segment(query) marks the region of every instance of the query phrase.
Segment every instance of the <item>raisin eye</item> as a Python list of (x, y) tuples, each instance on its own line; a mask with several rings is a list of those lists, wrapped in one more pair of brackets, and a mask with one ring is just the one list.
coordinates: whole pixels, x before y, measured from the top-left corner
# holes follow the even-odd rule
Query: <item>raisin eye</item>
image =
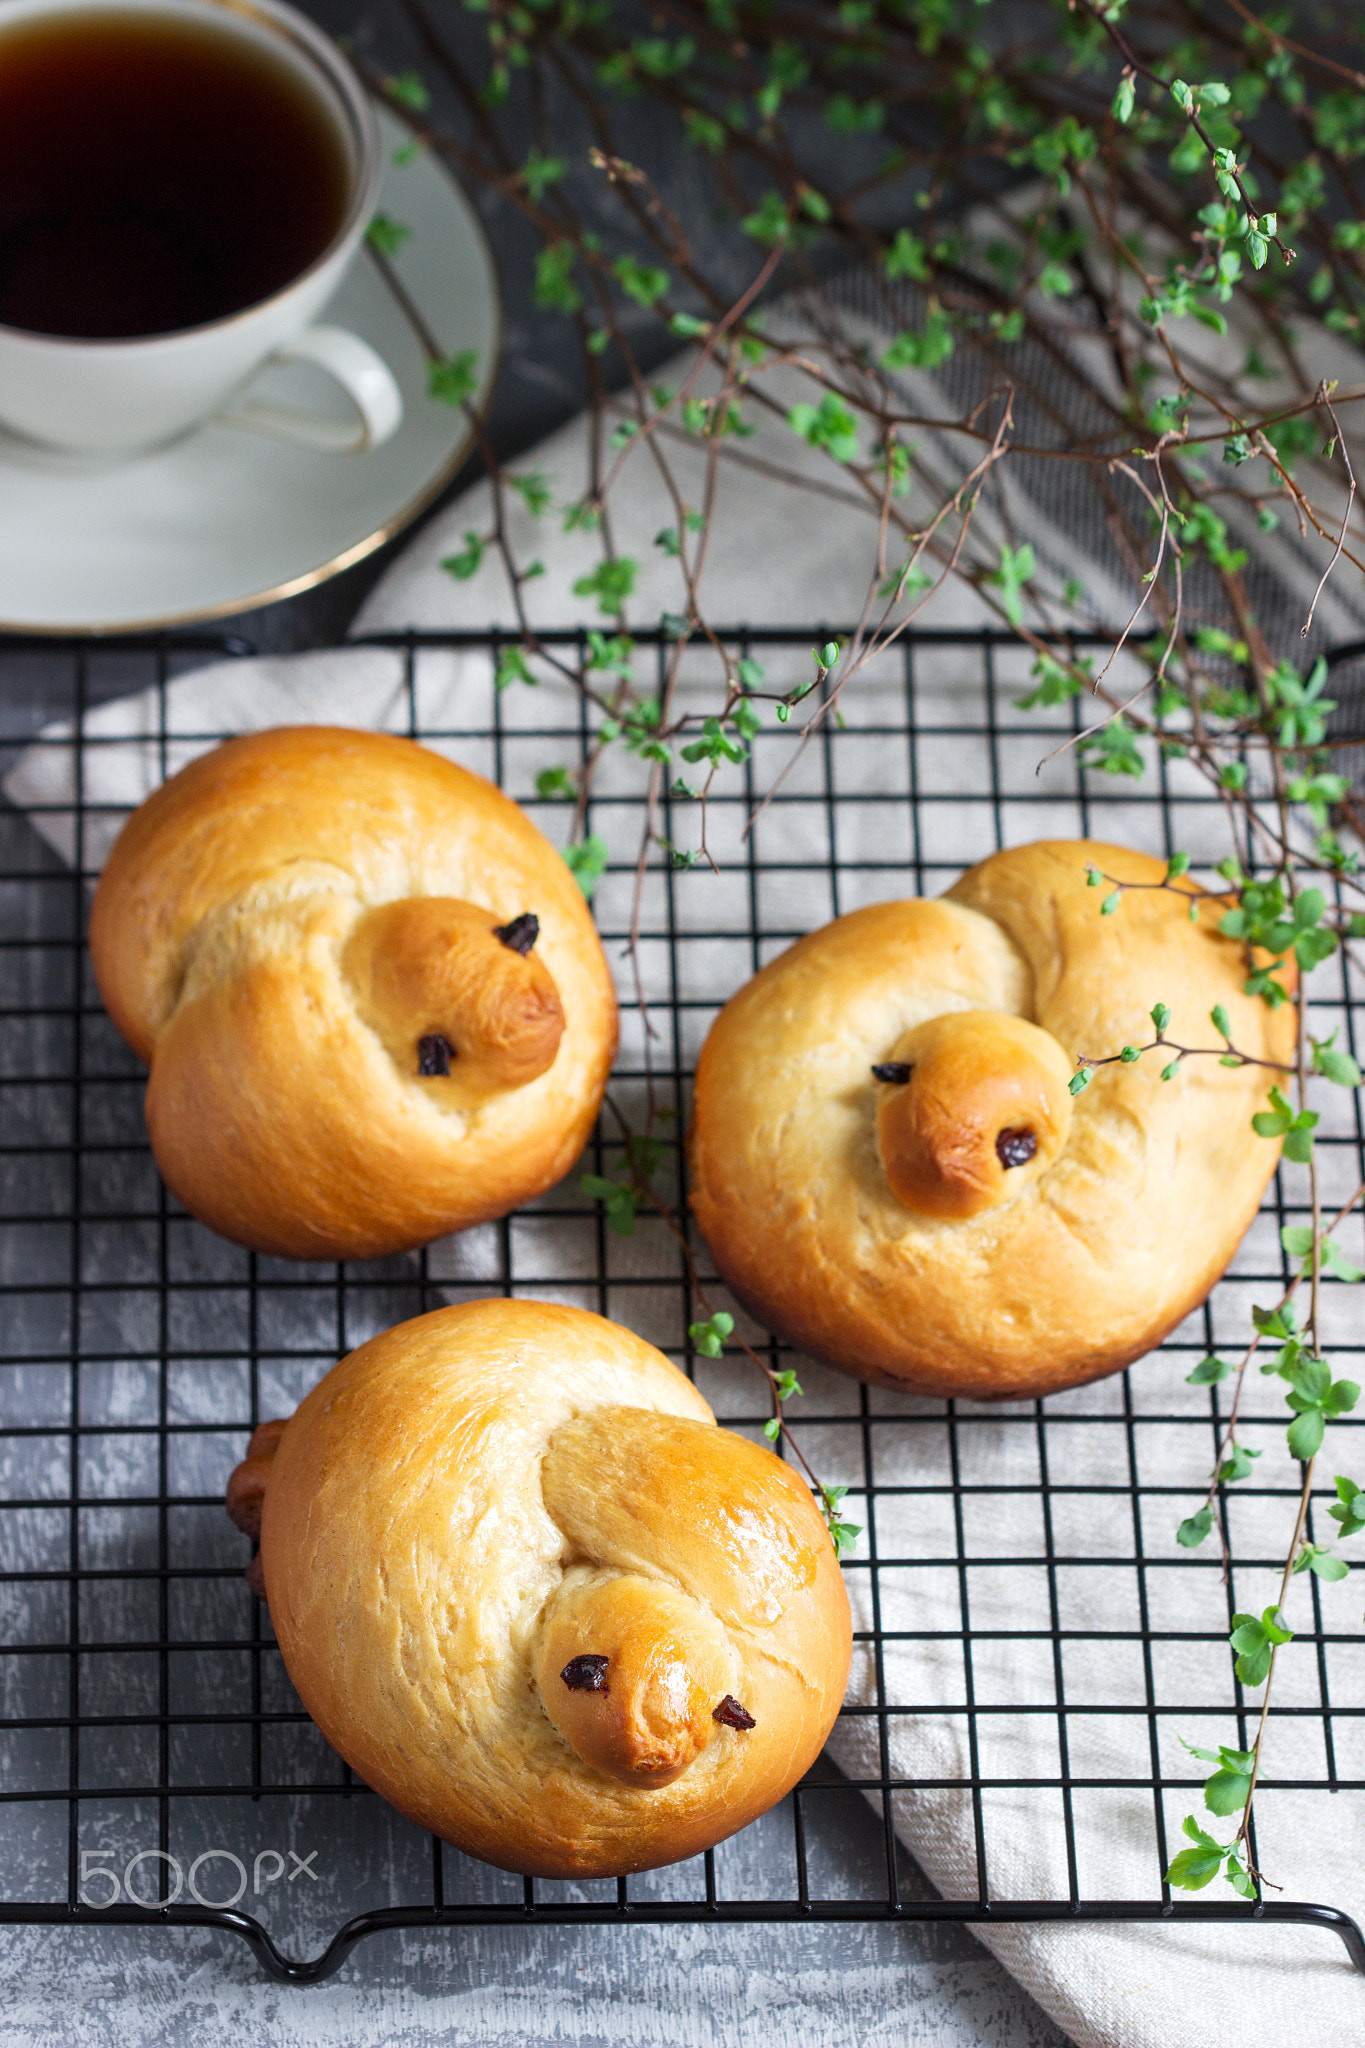
[(606, 1655), (584, 1654), (571, 1659), (560, 1674), (563, 1682), (570, 1690), (608, 1693), (607, 1674), (609, 1659)]
[(880, 1082), (896, 1085), (904, 1085), (911, 1077), (914, 1068), (908, 1063), (891, 1061), (874, 1064), (871, 1069), (874, 1079)]
[(537, 915), (528, 912), (520, 914), (504, 926), (494, 928), (494, 935), (502, 944), (523, 957), (529, 956), (539, 936), (539, 921)]
[(754, 1717), (731, 1695), (727, 1694), (713, 1710), (712, 1718), (721, 1724), (740, 1731), (751, 1729), (756, 1725)]
[(1038, 1140), (1033, 1130), (1028, 1128), (1003, 1129), (997, 1136), (995, 1149), (1003, 1167), (1009, 1169), (1025, 1165), (1035, 1157), (1038, 1149)]
[(421, 1037), (418, 1043), (418, 1072), (421, 1077), (440, 1077), (449, 1076), (454, 1049), (449, 1040), (440, 1033)]

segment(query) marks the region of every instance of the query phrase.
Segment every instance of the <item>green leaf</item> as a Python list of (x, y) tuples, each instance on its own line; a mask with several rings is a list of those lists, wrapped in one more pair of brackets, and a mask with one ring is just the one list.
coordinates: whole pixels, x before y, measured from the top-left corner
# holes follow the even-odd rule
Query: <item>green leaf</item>
[(793, 1369), (784, 1369), (775, 1374), (775, 1390), (778, 1400), (784, 1401), (801, 1396), (804, 1392)]
[(1180, 1852), (1173, 1858), (1166, 1872), (1166, 1881), (1177, 1888), (1194, 1890), (1204, 1888), (1218, 1873), (1222, 1865), (1224, 1852), (1220, 1849), (1191, 1848)]
[(1150, 1013), (1151, 1019), (1158, 1033), (1164, 1033), (1171, 1020), (1171, 1011), (1165, 1003), (1159, 1002), (1152, 1008)]
[(1206, 1781), (1204, 1793), (1205, 1806), (1218, 1817), (1226, 1817), (1244, 1810), (1252, 1787), (1250, 1773), (1224, 1769), (1215, 1773)]
[(580, 1185), (585, 1193), (604, 1204), (607, 1226), (617, 1235), (632, 1236), (635, 1230), (636, 1214), (636, 1195), (634, 1189), (627, 1183), (589, 1174), (581, 1177)]
[(1321, 1408), (1313, 1406), (1297, 1416), (1287, 1429), (1287, 1443), (1292, 1456), (1304, 1463), (1312, 1458), (1320, 1448), (1325, 1431), (1324, 1417)]
[(1253, 1468), (1253, 1461), (1261, 1455), (1260, 1451), (1235, 1442), (1230, 1445), (1227, 1455), (1218, 1466), (1216, 1476), (1220, 1484), (1235, 1484), (1249, 1477)]
[(1002, 544), (999, 569), (986, 577), (986, 581), (1000, 587), (1002, 607), (1010, 624), (1018, 631), (1023, 622), (1023, 590), (1036, 573), (1036, 560), (1033, 546), (1025, 541), (1016, 549)]
[(1313, 1141), (1310, 1127), (1305, 1127), (1301, 1122), (1297, 1122), (1285, 1135), (1283, 1147), (1284, 1156), (1294, 1163), (1307, 1164), (1311, 1160), (1313, 1151)]
[(591, 901), (598, 881), (606, 871), (610, 856), (606, 842), (597, 835), (589, 834), (583, 841), (566, 847), (563, 851), (563, 857), (585, 898)]
[(546, 245), (537, 253), (532, 294), (535, 306), (571, 314), (582, 308), (582, 295), (573, 279), (575, 252), (571, 244), (566, 241)]
[(483, 537), (468, 529), (464, 534), (465, 547), (457, 554), (444, 558), (439, 566), (457, 580), (469, 580), (477, 573), (482, 561), (485, 544)]
[(794, 404), (788, 412), (788, 427), (813, 447), (825, 450), (839, 463), (850, 463), (858, 458), (858, 423), (856, 417), (834, 393), (826, 392), (818, 407), (805, 403)]
[(1127, 124), (1134, 110), (1135, 100), (1135, 80), (1131, 74), (1126, 74), (1121, 80), (1113, 98), (1112, 109), (1115, 119), (1121, 124)]
[(1210, 1355), (1201, 1360), (1186, 1377), (1186, 1384), (1197, 1385), (1217, 1384), (1232, 1375), (1234, 1369), (1231, 1364), (1215, 1356)]
[(1349, 1053), (1335, 1049), (1334, 1043), (1339, 1033), (1339, 1026), (1326, 1041), (1312, 1040), (1313, 1054), (1313, 1070), (1338, 1085), (1353, 1088), (1361, 1085), (1362, 1078), (1360, 1066)]
[(763, 1433), (769, 1442), (775, 1444), (781, 1435), (782, 1423), (779, 1417), (774, 1416), (763, 1424)]
[(367, 242), (381, 256), (392, 258), (413, 235), (412, 228), (383, 212), (376, 212), (369, 222), (365, 232)]
[(575, 580), (572, 588), (577, 597), (596, 597), (599, 610), (608, 616), (620, 617), (626, 600), (633, 593), (638, 564), (632, 557), (605, 558), (591, 573)]
[(883, 353), (881, 360), (884, 367), (891, 370), (907, 368), (935, 369), (954, 353), (954, 335), (947, 316), (936, 303), (931, 302), (922, 331), (904, 331), (897, 335)]
[(540, 517), (548, 508), (551, 501), (551, 491), (549, 481), (540, 471), (530, 471), (521, 474), (509, 473), (506, 480), (521, 497), (532, 517)]
[(1350, 1284), (1358, 1283), (1365, 1278), (1365, 1273), (1348, 1260), (1331, 1237), (1324, 1237), (1321, 1246), (1321, 1261), (1323, 1269), (1341, 1281)]
[(1213, 1025), (1215, 1029), (1225, 1041), (1230, 1043), (1231, 1036), (1229, 1015), (1222, 1003), (1214, 1006), (1210, 1014)]
[[(628, 635), (620, 634), (608, 635), (597, 629), (589, 629), (587, 634), (588, 650), (586, 665), (588, 670), (615, 674), (628, 681), (632, 678), (634, 642)], [(641, 706), (635, 716), (644, 716), (648, 707)]]
[(752, 239), (767, 245), (786, 239), (792, 229), (787, 204), (777, 190), (769, 190), (761, 199), (757, 208), (741, 220), (741, 231)]
[(1138, 780), (1145, 774), (1145, 762), (1132, 728), (1124, 717), (1118, 716), (1083, 741), (1079, 751), (1083, 767), (1113, 776), (1123, 776)]
[[(1015, 700), (1018, 709), (1029, 710), (1040, 706), (1048, 708), (1067, 702), (1085, 687), (1093, 664), (1088, 658), (1064, 665), (1044, 650), (1035, 660), (1029, 674), (1039, 682), (1035, 689)], [(1104, 877), (1092, 867), (1087, 875), (1087, 886), (1101, 886)]]
[(613, 264), (613, 272), (626, 294), (644, 308), (650, 309), (669, 288), (670, 278), (668, 271), (661, 268), (640, 263), (631, 257), (623, 255)]
[(1072, 1076), (1068, 1084), (1069, 1092), (1073, 1097), (1082, 1092), (1089, 1084), (1093, 1074), (1093, 1069), (1083, 1066), (1076, 1074)]
[(907, 228), (901, 227), (884, 259), (886, 274), (891, 280), (906, 277), (922, 282), (927, 282), (931, 274), (926, 244)]
[(1309, 1561), (1309, 1569), (1322, 1580), (1329, 1582), (1339, 1581), (1349, 1574), (1350, 1567), (1347, 1562), (1321, 1549), (1316, 1549)]
[(1121, 889), (1115, 889), (1105, 897), (1100, 906), (1101, 915), (1111, 915), (1116, 912), (1122, 899), (1122, 893)]
[(1229, 1638), (1230, 1644), (1238, 1653), (1234, 1669), (1239, 1680), (1250, 1687), (1259, 1687), (1267, 1677), (1273, 1648), (1292, 1640), (1292, 1632), (1284, 1628), (1277, 1618), (1278, 1610), (1272, 1605), (1264, 1609), (1260, 1618), (1242, 1613), (1233, 1614), (1234, 1626)]
[(696, 1350), (702, 1355), (710, 1357), (721, 1357), (725, 1341), (733, 1332), (735, 1326), (734, 1317), (725, 1311), (717, 1311), (707, 1320), (689, 1324), (689, 1335)]
[(499, 656), (494, 678), (496, 688), (500, 693), (514, 682), (521, 682), (532, 687), (536, 687), (537, 679), (529, 669), (522, 651), (518, 648), (503, 649)]
[(1277, 1086), (1272, 1086), (1270, 1092), (1271, 1110), (1258, 1112), (1251, 1119), (1253, 1130), (1260, 1136), (1270, 1138), (1280, 1136), (1289, 1131), (1294, 1122), (1294, 1110)]
[(562, 765), (539, 771), (536, 780), (537, 795), (543, 800), (572, 800), (576, 794), (575, 784), (568, 770)]
[(427, 395), (439, 403), (458, 408), (472, 397), (477, 389), (479, 355), (475, 349), (466, 349), (449, 358), (428, 363)]
[(1297, 1324), (1294, 1310), (1287, 1304), (1268, 1310), (1253, 1306), (1251, 1313), (1253, 1325), (1261, 1334), (1275, 1338), (1288, 1339), (1296, 1334)]
[(1180, 1522), (1176, 1532), (1176, 1540), (1183, 1547), (1192, 1549), (1198, 1547), (1207, 1537), (1211, 1531), (1213, 1522), (1213, 1511), (1209, 1505), (1204, 1505), (1193, 1515)]
[(411, 69), (400, 74), (387, 76), (385, 83), (388, 96), (402, 105), (418, 113), (426, 112), (431, 103), (430, 94), (419, 73)]
[(562, 179), (567, 168), (566, 161), (561, 158), (545, 156), (533, 146), (529, 151), (521, 172), (522, 181), (529, 196), (534, 204), (539, 205), (548, 187)]

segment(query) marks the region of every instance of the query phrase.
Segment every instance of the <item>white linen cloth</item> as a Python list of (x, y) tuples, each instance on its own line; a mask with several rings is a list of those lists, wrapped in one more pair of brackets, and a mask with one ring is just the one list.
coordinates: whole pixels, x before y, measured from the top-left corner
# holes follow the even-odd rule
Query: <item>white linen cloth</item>
[[(989, 1890), (993, 1899), (1067, 1897), (1068, 1857), (1061, 1791), (1038, 1781), (1058, 1778), (1063, 1737), (1073, 1789), (1075, 1873), (1081, 1897), (1155, 1899), (1159, 1880), (1151, 1791), (1114, 1789), (1113, 1780), (1188, 1775), (1192, 1787), (1163, 1796), (1169, 1856), (1187, 1811), (1228, 1835), (1197, 1803), (1196, 1767), (1178, 1742), (1238, 1742), (1221, 1575), (1174, 1546), (1173, 1526), (1201, 1497), (1213, 1435), (1144, 1418), (1207, 1412), (1207, 1395), (1183, 1382), (1207, 1335), (1195, 1316), (1187, 1351), (1154, 1356), (1122, 1377), (1031, 1407), (966, 1410), (951, 1427), (943, 1404), (870, 1391), (868, 1432), (878, 1487), (877, 1554), (921, 1562), (882, 1566), (878, 1589), (885, 1698), (905, 1710), (887, 1719), (890, 1772), (922, 1787), (894, 1795), (895, 1830), (945, 1898), (975, 1897), (978, 1874), (971, 1796), (956, 1788), (971, 1771), (963, 1632), (969, 1624), (981, 1775), (1026, 1782), (982, 1795)], [(1305, 1927), (1047, 1924), (973, 1929), (1082, 2048), (1243, 2048), (1253, 2034), (1282, 2048), (1363, 2037), (1365, 1989), (1335, 1935)], [(777, 493), (755, 458), (791, 465), (793, 437), (763, 421), (721, 498), (707, 583), (709, 616), (734, 623), (848, 621), (862, 606), (873, 521), (828, 497)], [(305, 720), (406, 731), (410, 706), (399, 653), (356, 648), (214, 665), (173, 680), (166, 694), (166, 765), (173, 769), (219, 734)], [(1272, 1720), (1258, 1812), (1262, 1866), (1289, 1898), (1330, 1903), (1365, 1919), (1360, 1795), (1280, 1791), (1274, 1776), (1325, 1777), (1320, 1720)], [(487, 485), (479, 485), (420, 534), (369, 598), (357, 632), (512, 623), (505, 581), (491, 554), (473, 580), (456, 584), (438, 565), (487, 521)], [(160, 700), (154, 691), (103, 705), (84, 720), (83, 799), (111, 813), (86, 827), (84, 862), (97, 868), (121, 818), (161, 777)], [(838, 818), (845, 861), (861, 830), (882, 849), (903, 843), (908, 804), (870, 801), (887, 777), (887, 742), (858, 743), (860, 727), (904, 718), (901, 669), (887, 656), (847, 692)], [(925, 814), (926, 858), (942, 867), (970, 864), (993, 845), (972, 741), (921, 746), (921, 786), (959, 791), (961, 800)], [(820, 1420), (852, 1407), (848, 1382), (812, 1364), (793, 1412), (820, 1476), (849, 1481), (848, 1515), (866, 1524), (860, 1431)], [(61, 856), (72, 859), (75, 758), (68, 728), (50, 728), (3, 785)], [(483, 654), (428, 654), (417, 665), (421, 726), (486, 726), (493, 693)], [(598, 555), (593, 535), (541, 533), (513, 512), (546, 572), (527, 592), (535, 621), (602, 623), (571, 587)], [(1068, 765), (1031, 777), (1049, 742), (1044, 728), (1013, 786), (1050, 801), (1004, 809), (1009, 842), (1081, 829)], [(765, 924), (793, 931), (895, 890), (886, 875), (850, 879), (838, 905), (780, 866), (765, 883)], [(950, 650), (920, 666), (920, 717), (958, 724), (981, 720), (974, 658)], [(634, 461), (613, 504), (617, 535), (652, 536), (672, 515), (650, 463)], [(748, 973), (741, 947), (713, 937), (687, 954), (689, 990), (718, 1005)], [(1237, 1552), (1273, 1559), (1289, 1525), (1287, 1498), (1233, 1502)], [(1273, 1381), (1252, 1387), (1246, 1441), (1264, 1448), (1264, 1480), (1292, 1487)], [(808, 860), (816, 824), (798, 803), (769, 810), (760, 829), (760, 863)], [(643, 563), (630, 617), (647, 620), (677, 603), (676, 571), (656, 548), (617, 541)], [(570, 694), (550, 682), (503, 697), (508, 726), (577, 725)], [(711, 932), (746, 929), (747, 909), (699, 869), (684, 877), (693, 920)], [(565, 501), (584, 473), (585, 433), (578, 422), (516, 467), (548, 471)], [(854, 1779), (882, 1772), (876, 1718), (841, 1720), (830, 1750)], [(483, 1237), (475, 1231), (433, 1253), (432, 1270), (459, 1292), (481, 1291)], [(1314, 1708), (1321, 1677), (1312, 1649), (1291, 1645), (1276, 1676), (1277, 1705)], [(1234, 1269), (1213, 1299), (1211, 1339), (1238, 1346), (1254, 1293)], [(1359, 1641), (1326, 1645), (1322, 1662), (1334, 1701), (1361, 1701), (1365, 1650)], [(703, 1369), (702, 1386), (723, 1415), (758, 1405), (739, 1365)], [(1046, 577), (1083, 571), (1036, 508), (1021, 507)], [(1360, 1603), (1357, 1579), (1316, 1587), (1325, 1630), (1349, 1635)], [(1095, 805), (1091, 829), (1140, 844), (1156, 824), (1117, 790), (1111, 818)], [(655, 1342), (680, 1343), (670, 1309), (634, 1293), (620, 1307)], [(1335, 1766), (1341, 1777), (1365, 1776), (1362, 1722), (1337, 1718)], [(1258, 1612), (1277, 1591), (1270, 1568), (1238, 1568), (1232, 1585), (1237, 1608)], [(873, 1626), (868, 1535), (848, 1572), (857, 1628)], [(1219, 826), (1191, 808), (1179, 828), (1196, 859), (1220, 855)], [(640, 814), (626, 806), (595, 823), (629, 866)], [(982, 609), (961, 590), (944, 592), (925, 623), (978, 623)], [(598, 899), (604, 923), (624, 930), (629, 874), (607, 876)], [(508, 778), (523, 799), (555, 747), (539, 739)], [(743, 805), (715, 812), (713, 843), (737, 857)], [(859, 1648), (849, 1701), (876, 1705), (875, 1661)], [(1274, 1258), (1274, 1219), (1260, 1219), (1243, 1260)], [(1296, 1580), (1289, 1620), (1308, 1627), (1310, 1588)], [(1045, 1565), (1044, 1505), (1056, 1555), (1085, 1562)], [(1095, 592), (1099, 608), (1121, 616), (1122, 593)], [(636, 786), (625, 763), (608, 767), (616, 790)], [(1147, 1660), (1162, 1713), (1148, 1723)], [(641, 1045), (624, 985), (626, 1044)], [(963, 1488), (958, 1526), (951, 1487), (954, 1457)], [(1145, 1612), (1133, 1558), (1147, 1557)], [(780, 756), (756, 752), (760, 781)], [(1127, 1489), (1142, 1486), (1140, 1528)], [(487, 773), (492, 758), (454, 748)], [(561, 1298), (576, 1298), (568, 1261)], [(1220, 1881), (1200, 1898), (1230, 1897)]]

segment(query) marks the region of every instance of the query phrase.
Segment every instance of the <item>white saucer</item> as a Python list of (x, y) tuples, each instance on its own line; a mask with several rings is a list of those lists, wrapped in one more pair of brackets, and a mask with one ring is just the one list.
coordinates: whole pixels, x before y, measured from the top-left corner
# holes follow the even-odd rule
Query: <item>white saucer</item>
[[(0, 631), (48, 633), (146, 630), (227, 615), (307, 589), (362, 558), (416, 516), (458, 469), (472, 439), (464, 412), (427, 398), (427, 355), (411, 320), (367, 248), (359, 255), (322, 318), (364, 336), (388, 362), (403, 391), (405, 413), (398, 433), (382, 448), (356, 458), (318, 453), (240, 428), (214, 424), (149, 455), (109, 464), (43, 450), (0, 431)], [(381, 209), (413, 230), (391, 261), (401, 284), (445, 356), (472, 348), (479, 358), (475, 406), (487, 404), (501, 349), (501, 309), (492, 254), (469, 201), (429, 150), (395, 164), (393, 153), (411, 140), (403, 126), (382, 109), (378, 116), (387, 163)], [(334, 413), (344, 404), (329, 381), (305, 365), (270, 370), (253, 384), (253, 393)]]

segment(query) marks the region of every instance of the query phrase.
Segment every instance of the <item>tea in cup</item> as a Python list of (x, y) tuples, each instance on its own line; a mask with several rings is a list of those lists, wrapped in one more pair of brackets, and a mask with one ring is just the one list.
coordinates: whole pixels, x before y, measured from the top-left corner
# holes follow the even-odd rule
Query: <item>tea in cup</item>
[[(319, 29), (278, 0), (0, 0), (0, 426), (68, 451), (112, 453), (153, 446), (216, 416), (348, 453), (379, 445), (399, 424), (403, 404), (391, 372), (365, 341), (340, 329), (310, 326), (356, 253), (377, 199), (381, 162), (371, 108), (349, 65)], [(267, 358), (312, 360), (342, 384), (356, 411), (354, 428), (236, 399)]]

